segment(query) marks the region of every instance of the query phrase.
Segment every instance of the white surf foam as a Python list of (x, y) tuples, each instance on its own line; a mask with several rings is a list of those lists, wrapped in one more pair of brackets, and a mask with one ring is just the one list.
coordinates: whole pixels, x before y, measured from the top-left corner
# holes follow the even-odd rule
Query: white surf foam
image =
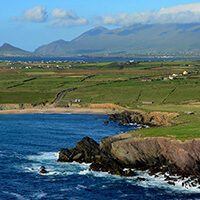
[[(138, 175), (139, 176), (134, 177), (135, 181), (134, 180), (134, 184), (139, 185), (144, 187), (148, 187), (155, 188), (155, 187), (163, 189), (167, 189), (169, 188), (174, 191), (179, 191), (183, 193), (200, 193), (200, 189), (198, 189), (199, 185), (196, 187), (189, 187), (187, 188), (182, 186), (182, 183), (188, 179), (181, 180), (175, 181), (174, 180), (175, 185), (169, 185), (165, 180), (165, 176), (157, 173), (158, 177), (148, 175), (148, 171), (142, 172), (144, 171), (137, 171)], [(135, 180), (139, 177), (147, 179), (145, 180), (147, 181), (137, 181)], [(174, 176), (170, 178), (179, 178), (175, 176)], [(167, 173), (166, 175), (168, 175)]]
[(42, 174), (40, 175), (47, 176), (54, 176), (61, 175), (66, 176), (75, 174), (84, 175), (85, 175), (91, 172), (89, 170), (89, 166), (90, 164), (83, 163), (81, 164), (76, 162), (68, 163), (64, 163), (56, 162), (56, 161), (58, 158), (58, 152), (42, 152), (37, 155), (31, 155), (26, 158), (32, 162), (27, 166), (23, 166), (23, 169), (28, 172), (35, 173), (39, 173), (41, 165), (42, 166), (44, 166), (46, 168), (47, 172), (46, 174)]
[(60, 153), (56, 152), (41, 152), (37, 155), (32, 155), (27, 157), (27, 159), (35, 161), (40, 161), (38, 162), (42, 161), (40, 162), (47, 160), (57, 160), (58, 158), (58, 154)]
[[(127, 182), (134, 185), (138, 185), (144, 187), (148, 187), (165, 189), (169, 188), (173, 190), (184, 192), (188, 192), (200, 193), (200, 189), (198, 189), (199, 185), (196, 187), (182, 187), (182, 183), (186, 181), (187, 181), (187, 179), (181, 180), (179, 179), (178, 181), (174, 182), (176, 186), (170, 185), (165, 181), (165, 179), (164, 175), (159, 175), (158, 177), (152, 176), (149, 175), (148, 171), (136, 171), (138, 175), (135, 177), (123, 177), (112, 175), (106, 172), (98, 172), (90, 171), (89, 168), (90, 164), (73, 162), (71, 163), (59, 163), (55, 161), (58, 159), (58, 152), (41, 152), (40, 154), (36, 155), (28, 156), (28, 160), (35, 161), (30, 166), (26, 166), (23, 168), (27, 171), (34, 173), (39, 173), (40, 169), (41, 166), (45, 166), (46, 169), (48, 173), (43, 175), (48, 176), (59, 176), (57, 175), (67, 176), (76, 174), (84, 176), (85, 175), (89, 175), (87, 174), (97, 177), (102, 177), (108, 179), (115, 180), (122, 179)], [(138, 177), (145, 178), (145, 181), (138, 181), (136, 180)], [(175, 178), (177, 177), (173, 177), (171, 178)]]

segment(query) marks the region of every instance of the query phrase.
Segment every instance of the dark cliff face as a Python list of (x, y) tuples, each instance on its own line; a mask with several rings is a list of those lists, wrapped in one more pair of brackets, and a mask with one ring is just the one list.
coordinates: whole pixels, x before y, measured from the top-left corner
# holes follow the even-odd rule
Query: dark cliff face
[(150, 169), (158, 172), (162, 170), (165, 165), (165, 171), (169, 171), (172, 174), (189, 175), (193, 175), (200, 176), (200, 139), (191, 140), (183, 142), (175, 140), (171, 140), (166, 138), (133, 138), (131, 135), (127, 136), (129, 134), (124, 134), (108, 138), (105, 138), (101, 141), (100, 146), (101, 151), (105, 151), (110, 153), (113, 157), (120, 160), (124, 165), (129, 166), (136, 169)]
[(75, 148), (65, 149), (61, 149), (60, 152), (58, 162), (71, 162), (75, 161), (80, 162), (92, 163), (90, 169), (96, 171), (103, 171), (118, 175), (125, 176), (134, 176), (133, 170), (128, 173), (123, 170), (126, 168), (132, 169), (145, 170), (149, 169), (153, 175), (158, 172), (164, 173), (168, 171), (170, 175), (193, 176), (200, 176), (200, 139), (191, 140), (183, 142), (175, 140), (171, 140), (166, 138), (135, 138), (130, 134), (121, 134), (116, 136), (103, 138), (99, 146), (95, 141), (88, 137), (83, 138), (80, 142), (77, 143)]

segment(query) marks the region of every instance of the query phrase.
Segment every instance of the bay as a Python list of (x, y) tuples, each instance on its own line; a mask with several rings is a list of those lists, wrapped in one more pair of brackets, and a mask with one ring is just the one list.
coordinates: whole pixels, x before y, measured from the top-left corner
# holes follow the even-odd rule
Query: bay
[[(150, 177), (146, 172), (138, 172), (138, 176), (144, 176), (147, 180), (143, 182), (136, 181), (136, 177), (128, 178), (110, 175), (106, 173), (94, 172), (89, 171), (89, 164), (67, 163), (57, 163), (58, 151), (64, 147), (72, 147), (85, 136), (89, 136), (98, 142), (104, 137), (114, 135), (120, 132), (133, 130), (139, 128), (138, 126), (122, 126), (112, 122), (106, 125), (104, 121), (108, 120), (109, 116), (105, 115), (83, 114), (24, 114), (16, 115), (0, 115), (0, 178), (1, 182), (0, 187), (0, 199), (4, 200), (11, 199), (17, 199), (21, 200), (28, 199), (73, 199), (88, 200), (101, 199), (101, 200), (114, 199), (199, 199), (200, 193), (196, 190), (188, 190), (184, 189), (180, 186), (170, 186), (159, 178)], [(45, 166), (48, 172), (46, 176), (38, 173), (41, 166)]]

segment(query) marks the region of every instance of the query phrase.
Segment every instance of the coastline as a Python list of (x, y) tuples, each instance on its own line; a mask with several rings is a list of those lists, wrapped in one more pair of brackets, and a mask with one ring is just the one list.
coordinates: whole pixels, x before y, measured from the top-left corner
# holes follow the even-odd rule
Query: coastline
[(97, 108), (79, 108), (71, 107), (69, 108), (32, 108), (18, 109), (14, 109), (0, 110), (0, 115), (9, 114), (34, 114), (51, 113), (80, 113), (97, 114), (104, 114), (104, 115), (108, 114), (112, 114), (117, 112), (111, 109)]

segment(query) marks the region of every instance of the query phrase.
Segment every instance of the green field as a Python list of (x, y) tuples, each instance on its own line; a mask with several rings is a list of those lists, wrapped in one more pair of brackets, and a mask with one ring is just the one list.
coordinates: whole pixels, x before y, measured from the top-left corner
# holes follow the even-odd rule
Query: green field
[[(131, 109), (138, 109), (148, 111), (159, 111), (176, 112), (180, 113), (179, 121), (183, 124), (168, 128), (166, 127), (151, 129), (140, 130), (143, 136), (159, 136), (176, 135), (178, 139), (186, 138), (199, 137), (200, 131), (199, 114), (200, 116), (200, 60), (180, 60), (178, 61), (154, 61), (132, 62), (99, 62), (83, 63), (79, 62), (51, 63), (29, 63), (29, 68), (26, 68), (26, 63), (0, 63), (0, 104), (30, 104), (43, 105), (46, 101), (48, 105), (54, 102), (58, 93), (64, 90), (63, 94), (56, 104), (61, 105), (67, 104), (67, 101), (73, 101), (76, 99), (82, 99), (80, 104), (97, 103), (111, 103)], [(183, 113), (190, 110), (196, 114), (191, 116)], [(190, 72), (183, 76), (184, 71)], [(173, 80), (168, 79), (174, 74)], [(74, 90), (66, 91), (72, 89)]]

